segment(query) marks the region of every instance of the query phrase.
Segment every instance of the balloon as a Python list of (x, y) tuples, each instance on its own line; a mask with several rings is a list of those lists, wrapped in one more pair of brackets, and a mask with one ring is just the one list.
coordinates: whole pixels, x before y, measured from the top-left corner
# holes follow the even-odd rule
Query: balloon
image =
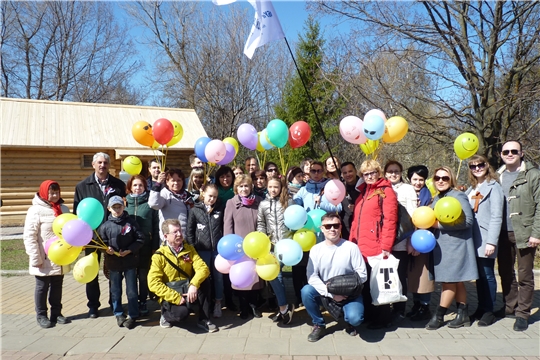
[(220, 161), (216, 163), (219, 165), (225, 165), (229, 163), (235, 158), (236, 154), (236, 153), (235, 149), (233, 145), (229, 143), (224, 143), (226, 150), (226, 154), (224, 158)]
[(353, 116), (347, 116), (341, 120), (339, 127), (341, 136), (348, 142), (355, 144), (361, 144), (366, 143), (367, 139), (363, 132), (363, 122), (360, 118)]
[(215, 268), (221, 273), (224, 274), (228, 274), (232, 265), (234, 265), (235, 261), (233, 261), (227, 260), (220, 255), (218, 254), (215, 259), (214, 264)]
[(312, 219), (315, 229), (312, 231), (316, 232), (320, 232), (321, 220), (322, 216), (327, 213), (324, 210), (320, 209), (315, 209), (308, 212), (308, 216)]
[(63, 239), (59, 239), (52, 243), (49, 248), (48, 255), (49, 259), (54, 263), (58, 265), (66, 265), (70, 264), (75, 261), (81, 252), (83, 248), (82, 246), (73, 246), (69, 244)]
[(332, 179), (327, 182), (324, 188), (324, 195), (330, 203), (336, 206), (342, 202), (346, 195), (346, 191), (345, 186), (341, 181), (336, 179)]
[[(53, 232), (60, 238), (62, 238), (62, 230), (65, 224), (69, 221), (77, 219), (77, 215), (70, 213), (63, 213), (54, 219), (52, 226)], [(102, 217), (101, 221), (104, 218)], [(101, 203), (100, 206), (101, 208)]]
[(151, 147), (151, 148), (155, 150), (156, 149), (157, 149), (161, 146), (158, 142), (154, 140), (154, 142)]
[(408, 123), (403, 117), (395, 116), (390, 118), (386, 121), (385, 128), (385, 132), (383, 136), (383, 141), (387, 143), (395, 143), (401, 140), (407, 134), (408, 130)]
[(264, 130), (258, 133), (259, 137), (259, 141), (261, 146), (266, 150), (270, 150), (275, 147), (273, 143), (270, 142), (268, 138), (267, 129), (262, 129)]
[(264, 152), (265, 150), (265, 149), (262, 145), (260, 140), (261, 136), (261, 132), (258, 132), (257, 135), (257, 139), (258, 139), (257, 141), (256, 150), (260, 152)]
[(311, 135), (311, 131), (310, 127), (308, 123), (304, 121), (298, 121), (293, 123), (289, 129), (289, 143), (292, 149), (298, 148), (306, 144), (309, 140)]
[(239, 148), (239, 144), (238, 144), (237, 140), (231, 137), (227, 137), (222, 141), (226, 144), (231, 144), (233, 147), (235, 151), (235, 157), (238, 152)]
[(368, 114), (364, 117), (363, 126), (364, 135), (369, 139), (374, 140), (378, 140), (383, 136), (385, 129), (385, 122), (383, 118), (376, 114), (372, 113), (368, 115)]
[(411, 244), (415, 250), (421, 253), (429, 253), (435, 248), (436, 244), (436, 240), (434, 234), (427, 230), (416, 230), (411, 237)]
[(217, 163), (223, 159), (226, 155), (226, 146), (221, 140), (215, 139), (207, 143), (204, 151), (207, 162)]
[(200, 160), (205, 163), (209, 162), (205, 155), (205, 149), (207, 145), (211, 140), (210, 138), (206, 137), (200, 137), (196, 142), (194, 147), (195, 153)]
[(440, 222), (445, 223), (450, 223), (457, 220), (460, 216), (462, 212), (462, 208), (460, 202), (456, 198), (450, 197), (444, 197), (437, 201), (434, 208), (434, 212), (436, 217)]
[(78, 260), (75, 264), (73, 268), (73, 278), (80, 283), (85, 284), (95, 279), (98, 274), (99, 270), (99, 264), (97, 254), (96, 252), (92, 252), (92, 253)]
[(257, 130), (250, 124), (246, 124), (246, 123), (239, 126), (237, 133), (238, 141), (245, 147), (251, 150), (256, 150), (258, 141)]
[(229, 274), (230, 280), (233, 285), (239, 288), (245, 288), (249, 286), (254, 283), (257, 279), (256, 264), (254, 260), (248, 258), (244, 258), (243, 260), (238, 262), (231, 266)]
[(294, 237), (293, 235), (293, 240), (300, 244), (301, 247), (304, 252), (309, 251), (316, 243), (316, 236), (314, 232), (304, 228), (302, 228), (295, 232)]
[(94, 198), (85, 198), (77, 205), (77, 217), (82, 220), (86, 222), (92, 229), (96, 229), (103, 221), (105, 213), (103, 206), (100, 201)]
[(461, 160), (465, 160), (473, 155), (478, 151), (479, 145), (479, 141), (476, 135), (466, 132), (457, 137), (454, 143), (454, 150), (456, 154)]
[(164, 145), (168, 143), (173, 138), (174, 134), (174, 126), (169, 120), (164, 118), (160, 118), (154, 122), (153, 127), (153, 134), (154, 138), (159, 144)]
[(286, 145), (288, 140), (289, 130), (286, 124), (283, 120), (278, 119), (274, 119), (269, 122), (266, 128), (267, 133), (269, 141), (273, 144), (278, 148), (282, 148)]
[(89, 224), (84, 221), (80, 219), (76, 219), (68, 222), (64, 226), (62, 231), (64, 240), (69, 244), (75, 246), (83, 246), (89, 244), (92, 239), (93, 232)]
[(421, 206), (414, 210), (412, 217), (413, 224), (420, 229), (428, 229), (432, 227), (436, 220), (435, 214), (432, 208), (428, 206)]
[(374, 115), (379, 117), (383, 119), (385, 122), (387, 121), (386, 116), (383, 111), (382, 111), (379, 109), (371, 109), (373, 110), (369, 110), (366, 114), (366, 116), (370, 116)]
[(261, 232), (255, 231), (248, 234), (244, 237), (243, 246), (244, 253), (251, 258), (257, 259), (269, 253), (270, 252), (271, 244), (269, 237), (265, 234)]
[(55, 236), (47, 240), (44, 244), (44, 251), (48, 256), (48, 252), (49, 248), (53, 242), (59, 240), (59, 238)]
[(140, 173), (142, 169), (142, 163), (140, 159), (138, 157), (134, 156), (127, 156), (123, 161), (123, 168), (128, 174), (133, 176), (136, 175), (140, 174)]
[(379, 144), (379, 140), (372, 140), (368, 139), (364, 144), (360, 144), (360, 148), (366, 155), (370, 155), (371, 154), (378, 148)]
[(224, 259), (232, 261), (238, 260), (242, 258), (245, 254), (242, 248), (243, 239), (241, 236), (234, 234), (230, 234), (224, 236), (219, 240), (217, 248), (219, 253)]
[(270, 281), (276, 279), (280, 271), (280, 266), (279, 262), (274, 255), (269, 253), (260, 258), (256, 262), (256, 272), (260, 278), (266, 281)]
[(299, 243), (291, 239), (282, 239), (276, 243), (274, 248), (277, 259), (285, 265), (289, 266), (293, 266), (298, 264), (302, 260), (303, 254), (302, 248)]
[(428, 188), (433, 198), (438, 192), (434, 186), (432, 178), (430, 178), (425, 181), (425, 184), (427, 188)]
[(296, 230), (302, 228), (306, 222), (307, 218), (307, 214), (305, 210), (302, 206), (296, 204), (288, 206), (284, 212), (284, 222), (287, 227), (292, 230)]
[(174, 131), (172, 139), (166, 144), (169, 148), (170, 147), (178, 143), (183, 137), (184, 132), (182, 126), (178, 121), (174, 120), (170, 120), (170, 121), (173, 126)]
[(152, 125), (145, 121), (138, 121), (133, 125), (132, 130), (132, 135), (135, 140), (141, 145), (151, 147), (153, 144), (155, 139), (154, 138), (152, 129)]
[(306, 222), (303, 226), (303, 228), (313, 232), (317, 232), (321, 230), (319, 228), (318, 230), (314, 223), (312, 218), (308, 215), (307, 218)]

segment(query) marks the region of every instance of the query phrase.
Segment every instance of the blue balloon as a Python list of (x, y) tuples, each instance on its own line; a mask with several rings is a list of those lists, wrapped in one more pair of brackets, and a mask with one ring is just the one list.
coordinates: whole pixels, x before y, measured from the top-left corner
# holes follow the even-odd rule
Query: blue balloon
[(277, 259), (282, 263), (287, 266), (292, 266), (296, 265), (301, 261), (303, 256), (303, 252), (302, 248), (299, 243), (291, 239), (282, 239), (276, 243), (274, 249), (274, 253)]
[(305, 210), (302, 206), (298, 205), (291, 205), (287, 207), (284, 213), (284, 222), (287, 227), (292, 230), (297, 230), (303, 227), (306, 222), (308, 216)]
[(205, 150), (206, 146), (211, 140), (210, 138), (206, 137), (201, 137), (196, 141), (194, 149), (197, 156), (202, 162), (206, 163), (209, 161), (208, 160), (205, 155)]
[(369, 139), (373, 140), (377, 140), (381, 138), (384, 134), (385, 130), (385, 122), (383, 118), (375, 114), (369, 114), (364, 118), (363, 125), (364, 135)]
[(263, 129), (265, 130), (261, 131), (260, 138), (260, 143), (262, 147), (266, 150), (270, 150), (274, 148), (274, 145), (269, 142), (267, 136), (268, 136), (267, 131), (267, 129)]
[(219, 240), (217, 248), (219, 254), (226, 260), (233, 261), (241, 259), (245, 254), (242, 246), (243, 242), (243, 238), (241, 236), (234, 234), (226, 235)]
[(412, 235), (411, 240), (411, 244), (415, 250), (421, 253), (429, 253), (435, 248), (436, 244), (436, 240), (434, 235), (428, 230), (416, 230)]

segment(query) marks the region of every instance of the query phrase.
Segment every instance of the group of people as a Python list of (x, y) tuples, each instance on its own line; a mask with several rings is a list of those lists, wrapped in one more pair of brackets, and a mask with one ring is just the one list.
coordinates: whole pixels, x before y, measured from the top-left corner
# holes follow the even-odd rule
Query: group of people
[[(198, 326), (208, 332), (219, 331), (210, 318), (221, 318), (223, 309), (240, 312), (240, 318), (261, 317), (260, 306), (265, 301), (277, 310), (271, 321), (290, 324), (296, 307), (303, 305), (314, 323), (307, 340), (316, 341), (324, 336), (326, 325), (320, 306), (345, 319), (348, 334), (355, 335), (361, 322), (367, 322), (370, 329), (385, 328), (401, 318), (427, 322), (426, 329), (434, 330), (444, 326), (444, 316), (455, 299), (458, 314), (447, 326), (451, 328), (469, 326), (475, 318), (480, 326), (490, 326), (498, 317), (515, 316), (514, 331), (527, 330), (534, 289), (533, 265), (536, 248), (540, 243), (540, 171), (524, 159), (520, 142), (509, 141), (502, 145), (501, 158), (505, 165), (495, 172), (485, 156), (475, 155), (468, 160), (470, 185), (466, 192), (458, 191), (454, 172), (444, 165), (431, 172), (437, 194), (433, 197), (426, 184), (430, 174), (426, 166), (410, 166), (406, 172), (398, 161), (388, 161), (383, 168), (376, 160), (366, 160), (360, 166), (331, 157), (324, 163), (307, 159), (281, 174), (277, 165), (269, 161), (261, 170), (255, 157), (246, 158), (245, 168), (221, 166), (211, 179), (204, 171), (202, 162), (194, 155), (190, 157), (191, 173), (187, 178), (180, 169), (162, 170), (157, 160), (149, 163), (150, 177), (134, 176), (126, 184), (109, 174), (110, 159), (106, 153), (97, 153), (93, 159), (94, 173), (76, 186), (73, 212), (85, 197), (97, 198), (107, 210), (97, 233), (108, 247), (104, 262), (110, 281), (110, 305), (120, 327), (133, 328), (139, 316), (148, 314), (147, 299), (156, 298), (161, 306), (160, 326), (167, 328), (183, 321), (194, 311), (198, 316)], [(284, 211), (292, 204), (302, 205), (307, 212), (318, 208), (324, 211), (316, 244), (292, 270), (295, 299), (288, 303), (281, 271), (276, 279), (267, 283), (258, 278), (242, 289), (230, 283), (229, 276), (216, 270), (217, 243), (224, 235), (235, 234), (243, 237), (253, 231), (260, 231), (268, 235), (273, 245), (292, 236), (292, 231), (285, 226)], [(38, 324), (43, 327), (70, 321), (61, 314), (61, 291), (64, 269), (50, 262), (43, 250), (43, 243), (52, 236), (51, 224), (55, 217), (68, 210), (62, 203), (58, 182), (46, 181), (41, 186), (28, 213), (24, 235), (32, 275), (36, 275), (36, 310)], [(431, 253), (420, 253), (412, 247), (410, 238), (399, 240), (396, 236), (400, 221), (420, 206), (434, 206), (444, 197), (452, 197), (461, 204), (461, 216), (451, 222), (437, 222), (430, 228), (438, 242)], [(372, 302), (369, 278), (372, 270), (369, 259), (379, 255), (399, 258), (398, 274), (404, 296), (412, 292), (413, 307), (406, 313), (405, 302), (375, 306)], [(341, 204), (334, 205), (324, 196), (324, 187), (331, 178), (343, 181), (347, 193)], [(98, 317), (100, 289), (97, 277), (86, 286), (90, 319)], [(357, 284), (353, 293), (332, 293), (326, 285), (331, 281), (355, 274)], [(475, 314), (469, 314), (465, 284), (476, 280), (478, 303)], [(497, 285), (494, 270), (497, 258), (505, 306), (497, 312), (494, 308)], [(442, 283), (439, 307), (432, 313), (430, 304), (435, 282)], [(128, 312), (126, 318), (121, 303), (123, 277), (126, 281)], [(46, 301), (48, 292), (52, 314), (48, 318)], [(517, 258), (517, 281), (514, 267)]]

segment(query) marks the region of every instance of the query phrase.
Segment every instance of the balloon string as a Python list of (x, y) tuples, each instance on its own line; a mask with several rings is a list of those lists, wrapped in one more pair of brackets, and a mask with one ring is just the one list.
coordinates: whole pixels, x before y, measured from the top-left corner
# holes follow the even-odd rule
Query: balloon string
[(281, 148), (278, 148), (279, 157), (280, 157), (281, 170), (281, 174), (285, 174), (286, 168), (285, 170), (285, 165), (281, 150)]
[(96, 230), (94, 230), (94, 232), (97, 237), (99, 241), (99, 242), (93, 239), (92, 238), (92, 242), (94, 242), (98, 244), (103, 246), (103, 247), (107, 248), (106, 244), (104, 242), (100, 237)]
[(379, 143), (378, 147), (374, 150), (374, 156), (373, 160), (376, 160), (379, 154), (384, 143), (383, 142), (379, 142)]
[(457, 173), (456, 180), (457, 181), (459, 182), (459, 175), (463, 159), (462, 161), (460, 158), (460, 160)]

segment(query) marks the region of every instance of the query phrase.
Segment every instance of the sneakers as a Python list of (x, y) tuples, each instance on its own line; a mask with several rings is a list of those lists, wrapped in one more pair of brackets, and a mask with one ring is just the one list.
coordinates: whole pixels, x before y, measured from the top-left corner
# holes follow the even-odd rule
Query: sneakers
[(220, 318), (222, 315), (222, 311), (221, 304), (215, 304), (213, 313), (213, 317), (216, 318)]
[(132, 329), (134, 328), (136, 324), (136, 320), (134, 318), (128, 317), (126, 317), (128, 318), (124, 321), (123, 326), (128, 329)]
[(197, 326), (207, 332), (209, 332), (211, 333), (219, 331), (218, 327), (209, 320), (199, 320), (197, 324)]
[(38, 316), (37, 318), (37, 322), (40, 327), (45, 329), (46, 328), (51, 328), (52, 326), (52, 322), (45, 316)]
[(71, 320), (70, 320), (62, 315), (61, 314), (57, 316), (51, 316), (51, 322), (53, 323), (62, 324), (66, 324), (71, 323)]
[(145, 316), (149, 314), (149, 310), (148, 310), (146, 302), (142, 303), (142, 301), (139, 305), (139, 311), (141, 316)]
[(126, 322), (126, 317), (123, 315), (118, 315), (120, 316), (116, 316), (117, 324), (119, 327), (123, 327), (124, 325), (125, 320)]
[(325, 327), (320, 326), (318, 325), (314, 325), (312, 331), (308, 336), (308, 341), (311, 342), (315, 342), (321, 339), (325, 334)]
[(278, 313), (272, 316), (271, 319), (274, 323), (277, 323), (283, 321), (283, 316), (279, 311)]
[(289, 304), (287, 308), (287, 310), (285, 314), (280, 314), (282, 318), (282, 324), (287, 325), (291, 323), (293, 315), (294, 315), (294, 310), (295, 308), (293, 304)]
[(161, 315), (160, 320), (160, 327), (165, 328), (171, 328), (172, 326), (172, 324), (170, 322), (166, 321), (163, 315)]
[(353, 337), (358, 335), (357, 329), (353, 326), (351, 324), (347, 324), (346, 331), (347, 334)]
[(516, 317), (516, 320), (514, 324), (513, 329), (515, 331), (520, 331), (518, 332), (524, 331), (528, 329), (528, 320), (520, 317)]

